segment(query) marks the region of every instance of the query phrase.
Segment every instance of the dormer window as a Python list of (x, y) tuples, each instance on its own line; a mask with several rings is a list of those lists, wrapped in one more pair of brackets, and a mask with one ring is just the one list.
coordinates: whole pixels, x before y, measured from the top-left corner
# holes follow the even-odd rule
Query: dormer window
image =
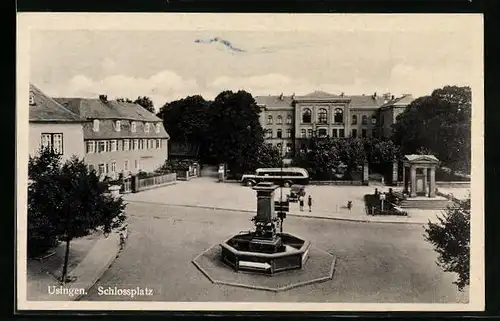
[(155, 127), (157, 127), (155, 129), (157, 134), (158, 133), (159, 133), (161, 128), (160, 127), (160, 123), (157, 123)]
[(29, 105), (31, 106), (36, 105), (34, 95), (35, 94), (31, 91), (30, 90), (29, 97)]
[(94, 119), (93, 122), (93, 130), (94, 132), (98, 132), (99, 130), (99, 121), (98, 119)]
[(121, 132), (121, 121), (117, 120), (115, 123), (115, 130), (119, 132), (120, 130)]
[(131, 132), (136, 132), (136, 123), (135, 122), (131, 122)]
[(150, 124), (149, 123), (145, 123), (145, 132), (148, 133), (150, 129)]

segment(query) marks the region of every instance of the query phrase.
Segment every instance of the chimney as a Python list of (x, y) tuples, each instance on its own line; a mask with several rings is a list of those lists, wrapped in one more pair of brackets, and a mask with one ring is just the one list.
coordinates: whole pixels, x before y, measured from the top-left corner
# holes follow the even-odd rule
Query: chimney
[(345, 93), (343, 92), (342, 91), (340, 96), (343, 97), (344, 97)]
[(99, 99), (103, 102), (107, 102), (107, 95), (99, 95)]
[(293, 101), (295, 98), (295, 93), (293, 93), (291, 98), (292, 98)]
[(374, 99), (378, 98), (377, 97), (377, 92), (374, 92), (373, 96), (371, 97)]
[(392, 95), (391, 98), (391, 100), (394, 100), (395, 99), (395, 95)]
[(279, 97), (280, 100), (283, 100), (283, 93), (281, 93)]

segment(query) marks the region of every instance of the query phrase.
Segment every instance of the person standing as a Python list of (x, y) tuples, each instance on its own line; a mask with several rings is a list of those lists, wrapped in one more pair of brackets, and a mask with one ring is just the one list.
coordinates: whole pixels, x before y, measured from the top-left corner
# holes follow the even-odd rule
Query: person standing
[(309, 212), (311, 212), (312, 202), (312, 198), (310, 194), (308, 197), (308, 202)]
[(303, 211), (304, 203), (304, 199), (303, 195), (300, 195), (299, 198), (299, 205), (300, 211)]

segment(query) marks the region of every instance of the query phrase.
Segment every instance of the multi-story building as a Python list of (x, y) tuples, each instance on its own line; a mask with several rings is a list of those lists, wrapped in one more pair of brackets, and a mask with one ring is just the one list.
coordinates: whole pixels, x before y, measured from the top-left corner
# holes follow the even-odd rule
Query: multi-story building
[(290, 155), (294, 152), (304, 151), (308, 149), (308, 143), (312, 137), (336, 137), (340, 138), (349, 137), (388, 137), (393, 123), (397, 114), (401, 112), (413, 99), (410, 94), (397, 98), (389, 94), (379, 95), (360, 95), (348, 96), (343, 94), (335, 95), (321, 91), (316, 91), (303, 96), (286, 96), (282, 94), (278, 96), (258, 96), (254, 98), (261, 109), (260, 120), (264, 129), (266, 141), (278, 147), (286, 155)]
[(83, 138), (85, 146), (85, 162), (102, 176), (116, 177), (118, 173), (132, 174), (142, 171), (149, 172), (158, 169), (168, 157), (168, 144), (169, 136), (164, 127), (161, 119), (137, 104), (107, 100), (106, 96), (102, 95), (97, 99), (69, 98), (53, 98), (60, 104), (70, 111), (88, 120), (83, 126)]
[(30, 156), (36, 155), (42, 146), (52, 148), (56, 153), (60, 154), (63, 162), (73, 156), (83, 158), (85, 154), (84, 144), (83, 125), (86, 120), (74, 113), (66, 109), (54, 100), (45, 94), (38, 88), (34, 85), (30, 84), (29, 101), (29, 152)]

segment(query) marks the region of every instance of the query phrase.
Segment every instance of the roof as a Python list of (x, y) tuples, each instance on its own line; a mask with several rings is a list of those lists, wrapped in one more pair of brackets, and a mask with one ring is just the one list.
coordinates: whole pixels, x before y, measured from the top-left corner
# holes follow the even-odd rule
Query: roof
[(62, 106), (53, 99), (48, 96), (42, 92), (39, 88), (32, 84), (30, 84), (30, 91), (33, 95), (34, 100), (35, 104), (29, 106), (29, 122), (83, 122), (86, 120), (78, 115), (68, 110)]
[(130, 139), (134, 138), (151, 139), (160, 139), (158, 138), (168, 139), (170, 138), (162, 123), (159, 130), (158, 134), (153, 126), (150, 128), (149, 132), (145, 132), (141, 126), (143, 124), (136, 124), (137, 130), (133, 132), (129, 130), (130, 122), (122, 122), (120, 131), (116, 131), (115, 128), (114, 121), (110, 120), (102, 120), (102, 118), (99, 122), (99, 130), (94, 132), (92, 122), (86, 122), (83, 127), (84, 140), (116, 139)]
[(257, 104), (272, 108), (283, 107), (292, 107), (294, 101), (326, 101), (333, 100), (342, 101), (348, 103), (350, 108), (378, 108), (386, 103), (387, 103), (386, 98), (379, 96), (374, 97), (371, 95), (337, 95), (322, 91), (315, 91), (302, 96), (283, 96), (281, 100), (279, 95), (259, 96), (255, 97)]
[(436, 163), (440, 161), (434, 156), (432, 155), (425, 155), (409, 154), (411, 155), (406, 155), (404, 156), (404, 160), (410, 162), (425, 162)]
[(381, 107), (383, 108), (395, 106), (393, 107), (405, 107), (409, 105), (414, 99), (412, 95), (411, 94), (407, 94), (397, 98), (396, 98), (386, 103), (382, 106)]
[(161, 119), (138, 104), (122, 102), (118, 102), (115, 100), (110, 100), (105, 102), (97, 98), (55, 98), (53, 99), (69, 110), (79, 115), (88, 119), (122, 119), (157, 122), (161, 121)]
[(279, 95), (272, 96), (270, 95), (268, 96), (258, 96), (254, 97), (255, 100), (258, 105), (263, 105), (267, 107), (292, 107), (292, 105), (293, 101), (292, 96), (282, 96), (281, 100)]

